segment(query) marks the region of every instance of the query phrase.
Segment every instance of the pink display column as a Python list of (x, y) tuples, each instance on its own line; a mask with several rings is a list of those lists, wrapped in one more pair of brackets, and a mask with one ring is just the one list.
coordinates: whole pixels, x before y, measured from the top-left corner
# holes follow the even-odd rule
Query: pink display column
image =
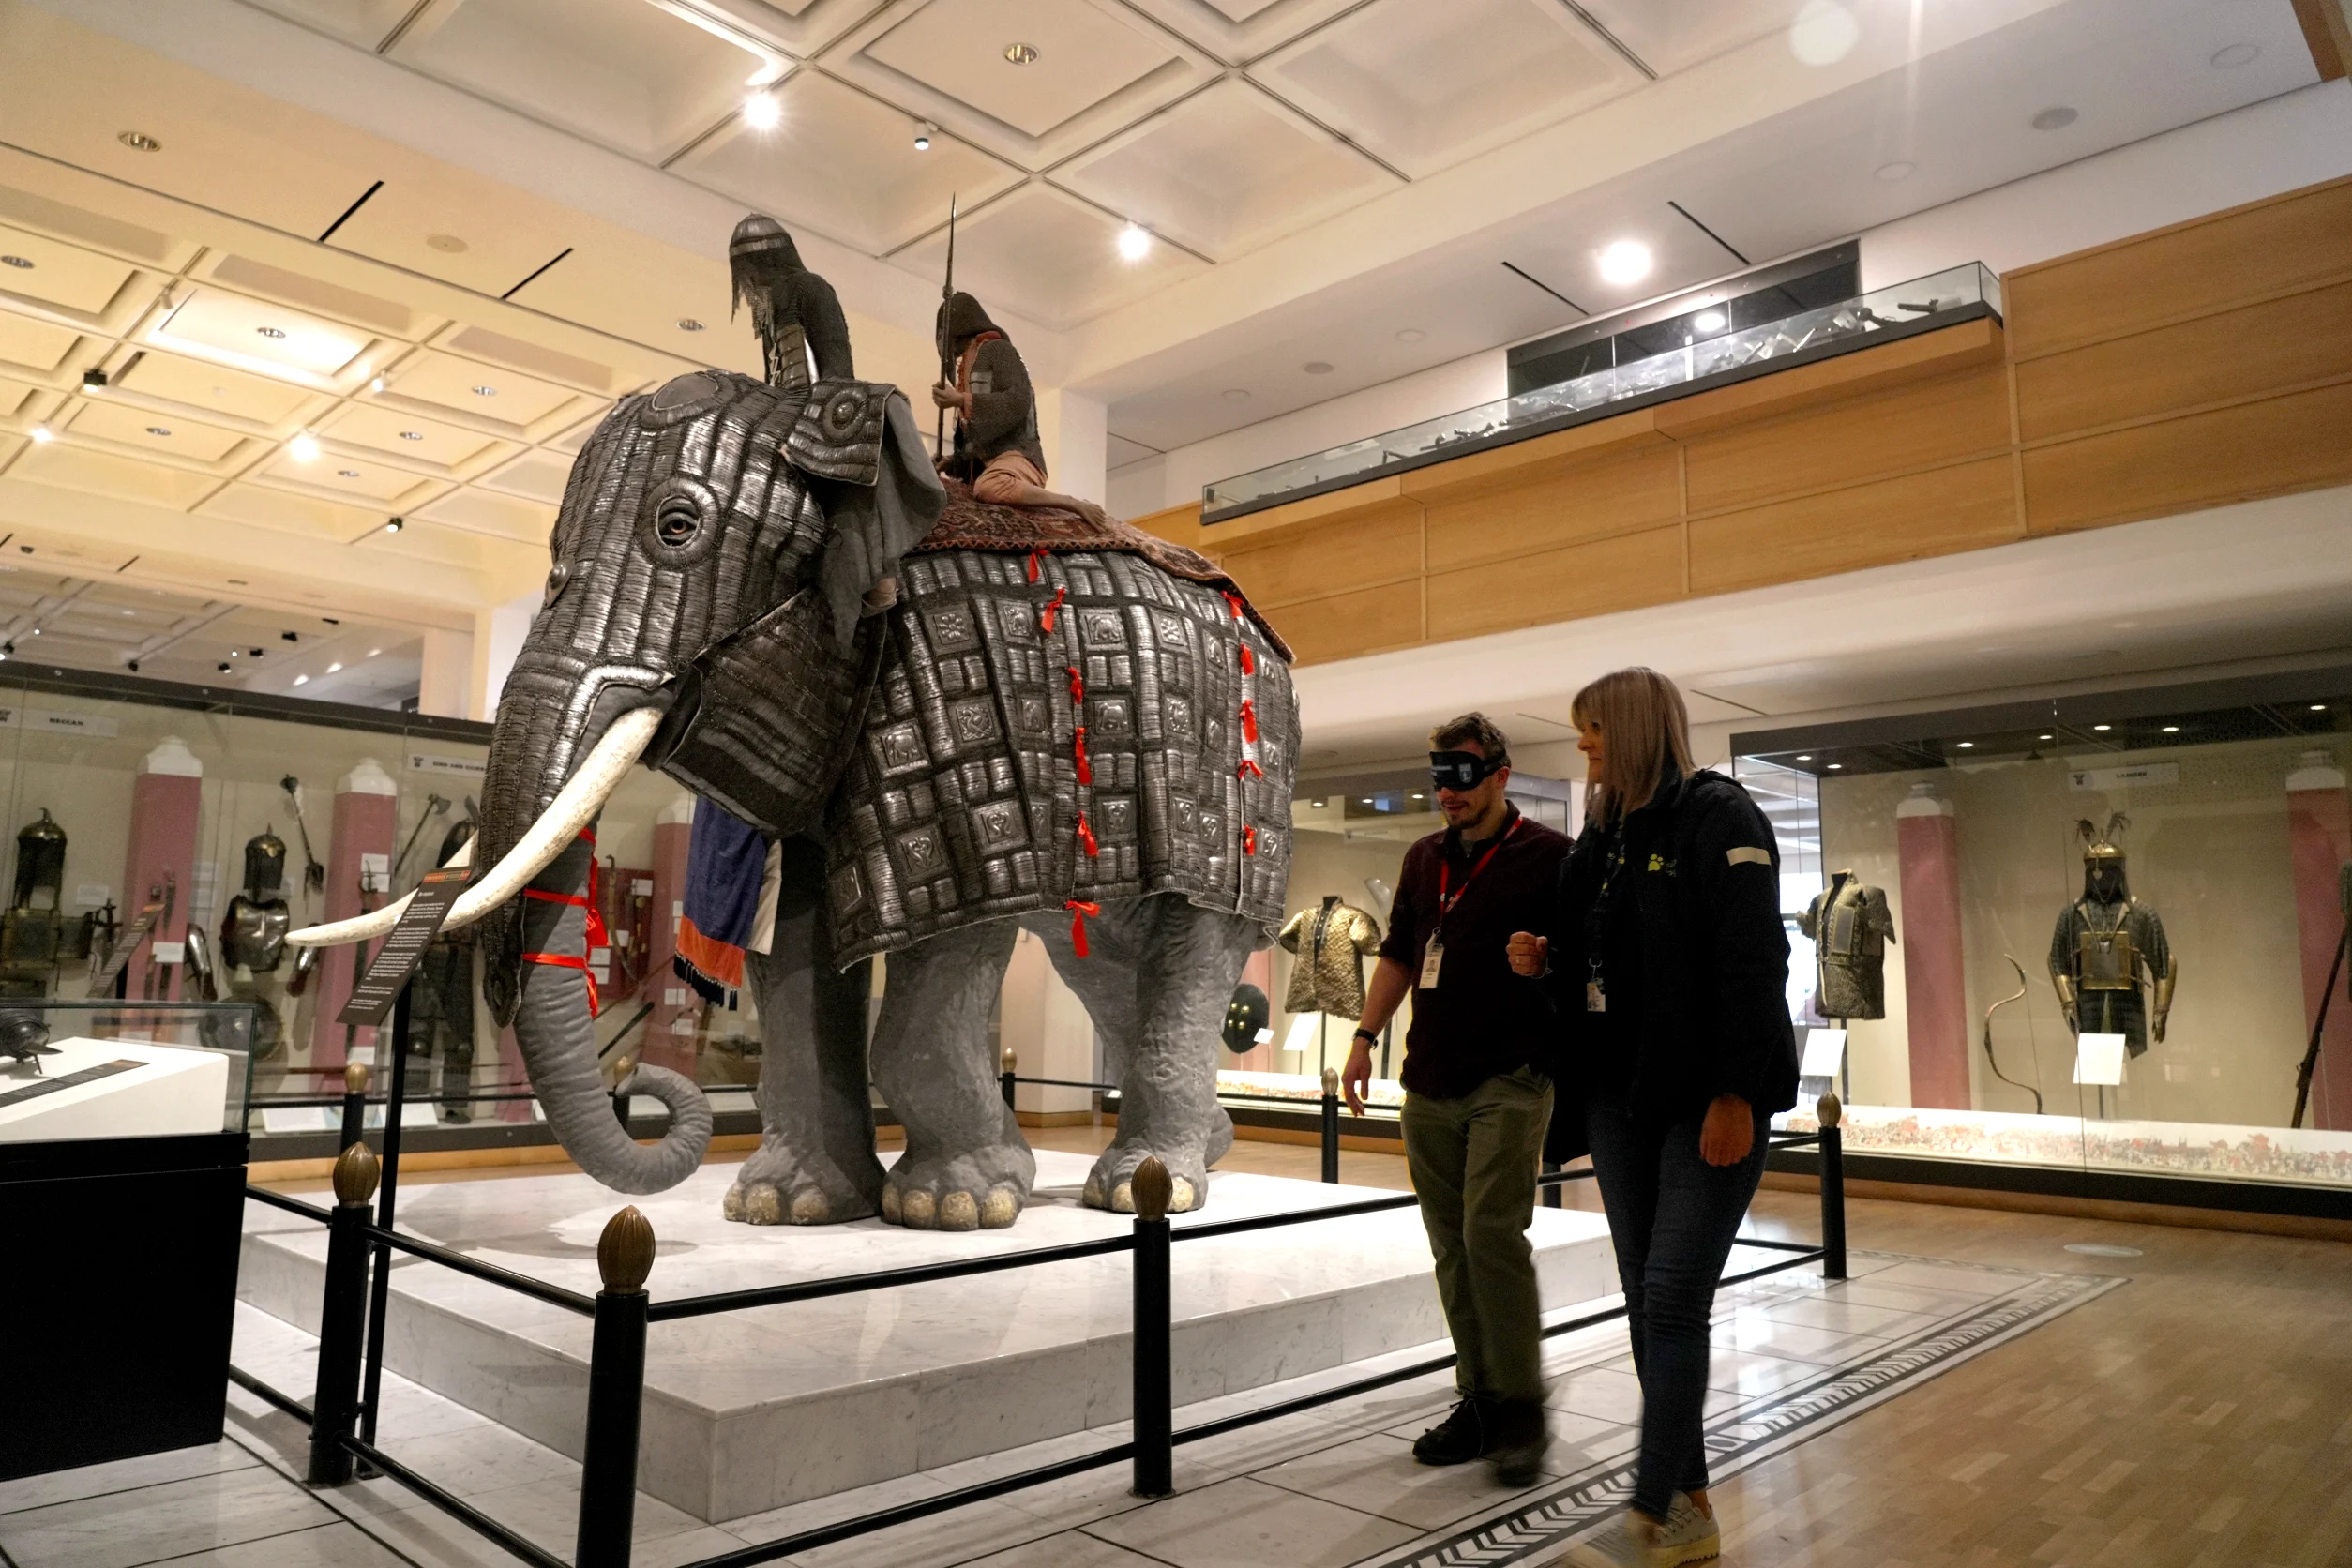
[(645, 994), (655, 1006), (645, 1024), (643, 1061), (693, 1077), (696, 1069), (695, 1031), (700, 1012), (700, 997), (671, 971), (678, 920), (682, 912), (691, 826), (692, 798), (683, 797), (660, 814), (654, 830), (651, 935)]
[[(2344, 914), (2339, 900), (2339, 867), (2352, 856), (2352, 805), (2347, 805), (2346, 776), (2328, 751), (2307, 751), (2286, 781), (2290, 849), (2294, 877), (2304, 1001), (2304, 1043), (2306, 1047), (2344, 929)], [(2335, 1130), (2352, 1129), (2352, 1007), (2340, 974), (2314, 1078), (2308, 1125)]]
[[(380, 908), (384, 901), (397, 817), (397, 786), (374, 759), (365, 759), (339, 782), (333, 811), (325, 894), (325, 918), (329, 923), (357, 915), (364, 908)], [(317, 1003), (311, 1030), (311, 1065), (331, 1068), (344, 1064), (344, 1026), (336, 1020), (355, 984), (360, 947), (341, 944), (323, 951), (316, 983)], [(371, 1051), (376, 1031), (362, 1027), (354, 1037), (354, 1049)], [(381, 942), (368, 943), (370, 953)]]
[[(147, 991), (154, 942), (184, 943), (188, 927), (202, 792), (202, 764), (178, 737), (166, 737), (142, 761), (133, 789), (121, 915), (127, 923), (134, 918), (153, 890), (169, 877), (173, 886), (170, 913), (130, 957), (126, 968), (128, 998), (143, 998)], [(159, 1000), (180, 1000), (183, 994), (181, 964), (161, 965), (156, 994)]]
[(1911, 1106), (1923, 1108), (1971, 1108), (1971, 1092), (1955, 822), (1952, 802), (1933, 795), (1931, 786), (1922, 782), (1896, 808), (1903, 912), (1900, 944), (1905, 969)]

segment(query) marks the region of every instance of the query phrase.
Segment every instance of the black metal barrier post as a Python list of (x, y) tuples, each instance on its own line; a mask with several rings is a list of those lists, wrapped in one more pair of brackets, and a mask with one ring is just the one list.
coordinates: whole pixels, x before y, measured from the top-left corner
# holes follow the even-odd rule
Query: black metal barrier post
[(656, 1256), (656, 1239), (649, 1222), (634, 1206), (623, 1208), (608, 1221), (597, 1244), (597, 1260), (604, 1288), (596, 1298), (588, 1408), (575, 1557), (576, 1568), (626, 1568), (631, 1553), (649, 1305), (644, 1286)]
[(341, 1121), (339, 1146), (344, 1148), (363, 1140), (367, 1093), (370, 1083), (370, 1071), (367, 1063), (347, 1063), (344, 1071), (345, 1089), (340, 1108)]
[(1842, 1107), (1834, 1093), (1824, 1093), (1816, 1105), (1819, 1134), (1819, 1186), (1824, 1278), (1839, 1281), (1847, 1277), (1847, 1234), (1842, 1159)]
[(352, 1436), (358, 1410), (367, 1290), (369, 1203), (378, 1187), (379, 1161), (364, 1142), (354, 1142), (338, 1157), (332, 1176), (337, 1203), (330, 1215), (307, 1481), (315, 1485), (339, 1485), (353, 1478), (353, 1457), (343, 1444)]
[(1147, 1156), (1130, 1179), (1135, 1208), (1133, 1277), (1133, 1430), (1132, 1491), (1140, 1497), (1163, 1497), (1172, 1493), (1172, 1403), (1170, 1229), (1167, 1215), (1172, 1193), (1171, 1177), (1160, 1159)]
[(1321, 1161), (1320, 1180), (1326, 1184), (1337, 1184), (1339, 1180), (1339, 1114), (1340, 1107), (1338, 1069), (1325, 1067), (1322, 1073), (1322, 1087), (1320, 1126)]
[[(1562, 1207), (1561, 1186), (1556, 1184), (1542, 1188), (1542, 1201), (1545, 1206), (1559, 1208)], [(1560, 1174), (1562, 1168), (1557, 1163), (1546, 1160), (1541, 1162), (1540, 1174), (1549, 1176)]]
[(1016, 1051), (1009, 1047), (1002, 1051), (1001, 1062), (1000, 1085), (1003, 1102), (1008, 1110), (1016, 1109), (1018, 1059)]
[[(395, 998), (390, 1024), (393, 1048), (392, 1074), (385, 1094), (382, 1180), (375, 1224), (382, 1231), (393, 1229), (410, 1050), (410, 984), (405, 981)], [(388, 1301), (390, 1251), (380, 1242), (374, 1246), (367, 1335), (365, 1380), (360, 1410), (359, 1437), (371, 1446), (376, 1440)], [(383, 1030), (377, 1030), (377, 1048), (380, 1051)]]

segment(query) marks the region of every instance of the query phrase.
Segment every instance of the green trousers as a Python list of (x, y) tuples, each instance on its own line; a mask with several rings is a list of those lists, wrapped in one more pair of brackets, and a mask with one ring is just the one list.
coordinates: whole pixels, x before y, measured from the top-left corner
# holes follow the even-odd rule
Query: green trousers
[(1434, 1256), (1439, 1293), (1457, 1355), (1456, 1387), (1465, 1397), (1533, 1401), (1541, 1398), (1539, 1293), (1529, 1236), (1539, 1161), (1554, 1097), (1550, 1079), (1528, 1067), (1487, 1079), (1465, 1097), (1443, 1099), (1409, 1093), (1401, 1116), (1409, 1168)]

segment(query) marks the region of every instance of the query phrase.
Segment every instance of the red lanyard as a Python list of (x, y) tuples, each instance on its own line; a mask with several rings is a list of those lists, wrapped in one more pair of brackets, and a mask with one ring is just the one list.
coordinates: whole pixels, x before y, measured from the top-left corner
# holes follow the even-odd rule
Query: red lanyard
[(1440, 856), (1440, 884), (1438, 915), (1440, 924), (1467, 892), (1470, 886), (1525, 819), (1515, 815), (1509, 825), (1467, 874), (1463, 889), (1448, 897), (1451, 865)]

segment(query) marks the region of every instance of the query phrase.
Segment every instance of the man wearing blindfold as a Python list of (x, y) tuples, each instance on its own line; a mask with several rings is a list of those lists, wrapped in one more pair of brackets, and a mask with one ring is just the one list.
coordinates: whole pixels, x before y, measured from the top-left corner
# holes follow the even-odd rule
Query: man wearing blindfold
[(1507, 738), (1484, 714), (1470, 713), (1432, 731), (1430, 763), (1436, 800), (1449, 825), (1408, 849), (1392, 907), (1391, 922), (1342, 1079), (1350, 1108), (1360, 1114), (1371, 1076), (1371, 1048), (1410, 990), (1414, 1003), (1401, 1078), (1408, 1095), (1401, 1119), (1409, 1165), (1435, 1259), (1440, 1298), (1457, 1352), (1458, 1406), (1414, 1444), (1422, 1463), (1446, 1466), (1488, 1457), (1503, 1485), (1532, 1485), (1546, 1440), (1540, 1375), (1540, 1305), (1529, 1231), (1538, 1166), (1552, 1105), (1550, 1003), (1513, 975), (1506, 954), (1510, 934), (1549, 912), (1569, 839), (1521, 816), (1503, 795), (1511, 769)]

